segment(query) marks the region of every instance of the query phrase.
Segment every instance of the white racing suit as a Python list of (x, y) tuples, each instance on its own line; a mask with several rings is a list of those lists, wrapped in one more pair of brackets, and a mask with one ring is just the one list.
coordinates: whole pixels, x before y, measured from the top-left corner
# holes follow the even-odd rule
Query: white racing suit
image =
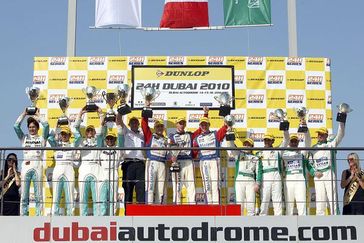
[[(98, 188), (100, 205), (99, 210), (99, 216), (114, 216), (116, 212), (117, 198), (118, 194), (122, 193), (123, 189), (118, 187), (118, 170), (123, 154), (121, 150), (114, 150), (112, 147), (106, 146), (110, 149), (101, 150), (98, 155), (101, 167), (100, 168)], [(121, 130), (119, 127), (118, 131), (117, 146), (121, 147), (122, 140), (121, 137)]]
[(178, 147), (186, 147), (190, 149), (176, 151), (177, 155), (177, 162), (181, 170), (178, 172), (171, 173), (173, 188), (173, 202), (179, 204), (181, 203), (181, 191), (184, 184), (187, 190), (187, 194), (188, 204), (195, 204), (195, 179), (194, 166), (192, 158), (192, 149), (191, 151), (192, 143), (192, 134), (188, 132), (182, 133), (175, 132), (169, 135), (170, 144), (176, 145)]
[[(205, 194), (206, 200), (208, 204), (219, 204), (220, 198), (220, 186), (219, 188), (220, 180), (220, 155), (219, 150), (200, 150), (199, 153), (200, 164), (200, 168)], [(210, 133), (201, 134), (195, 138), (195, 142), (198, 147), (219, 147), (220, 143), (217, 138), (216, 132), (208, 132)]]
[[(336, 171), (335, 151), (323, 150), (318, 150), (316, 151), (312, 151), (313, 165), (315, 171), (321, 172), (324, 175), (320, 178), (314, 177), (315, 184), (316, 200), (316, 215), (325, 215), (326, 207), (328, 201), (330, 206), (330, 211), (332, 215), (338, 215), (339, 211), (337, 203)], [(333, 140), (325, 143), (317, 143), (314, 147), (324, 148), (337, 147), (341, 141), (344, 136), (345, 128), (345, 124), (340, 122), (339, 125), (337, 135)]]
[[(96, 216), (98, 215), (98, 209), (99, 207), (97, 202), (99, 197), (98, 186), (98, 182), (100, 174), (100, 165), (98, 157), (98, 150), (81, 150), (81, 165), (79, 168), (78, 182), (79, 190), (80, 215), (85, 216), (89, 215), (88, 201), (90, 191), (93, 204), (93, 215)], [(90, 148), (103, 146), (103, 133), (98, 132), (100, 129), (96, 129), (97, 133), (95, 138), (86, 138), (81, 142), (80, 146)], [(77, 133), (80, 134), (79, 129), (79, 122), (76, 122), (75, 129), (75, 137)]]
[[(23, 150), (23, 161), (21, 171), (21, 194), (20, 211), (20, 215), (24, 216), (29, 215), (29, 199), (30, 185), (33, 181), (34, 189), (34, 197), (36, 205), (36, 215), (39, 216), (42, 214), (43, 208), (43, 196), (42, 192), (43, 186), (43, 151), (39, 150)], [(34, 135), (24, 134), (21, 128), (21, 124), (25, 116), (21, 115), (14, 124), (14, 128), (17, 136), (21, 142), (22, 147), (26, 148), (35, 147), (45, 147), (46, 143), (49, 133), (49, 126), (46, 121), (42, 121), (41, 124), (43, 128), (42, 136)]]
[[(254, 189), (256, 175), (257, 173), (259, 158), (255, 156), (249, 151), (228, 150), (229, 157), (234, 157), (236, 162), (235, 177), (235, 193), (236, 203), (241, 205), (242, 216), (244, 212), (244, 208), (246, 208), (248, 217), (255, 215), (255, 203), (256, 195)], [(235, 147), (234, 141), (226, 141), (228, 147)]]
[[(256, 155), (260, 157), (258, 165), (258, 171), (257, 180), (261, 185), (261, 189), (260, 196), (261, 198), (260, 215), (263, 216), (269, 215), (268, 214), (269, 205), (271, 198), (273, 203), (274, 215), (282, 215), (282, 176), (281, 178), (282, 170), (282, 166), (281, 155), (279, 151), (272, 151), (266, 150), (260, 152)], [(289, 139), (289, 135), (288, 131), (284, 131), (284, 141), (280, 147), (286, 147), (288, 143)]]
[[(152, 149), (147, 151), (147, 157), (145, 175), (146, 203), (151, 204), (155, 203), (159, 204), (163, 203), (165, 189), (166, 169), (165, 165), (167, 157), (168, 151), (164, 150), (154, 150)], [(156, 148), (163, 148), (167, 147), (167, 139), (164, 137), (160, 137), (155, 134), (153, 134), (149, 144), (147, 144), (147, 147)]]
[[(314, 175), (314, 171), (307, 158), (307, 151), (297, 151), (283, 151), (282, 156), (285, 178), (285, 191), (286, 211), (286, 215), (293, 215), (294, 203), (296, 200), (298, 215), (307, 215), (306, 202), (306, 175), (308, 170), (311, 175)], [(311, 147), (311, 139), (308, 131), (305, 135), (305, 147)]]

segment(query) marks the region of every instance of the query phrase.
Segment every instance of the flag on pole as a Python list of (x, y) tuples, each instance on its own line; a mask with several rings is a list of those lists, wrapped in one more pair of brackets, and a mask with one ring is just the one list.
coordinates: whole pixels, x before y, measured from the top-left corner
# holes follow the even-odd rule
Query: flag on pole
[(181, 28), (204, 27), (209, 27), (208, 6), (208, 0), (165, 0), (165, 4), (162, 18), (160, 23), (160, 27), (165, 28)]
[(141, 16), (141, 0), (96, 0), (95, 15), (95, 27), (110, 27), (114, 26), (135, 27), (139, 27), (142, 25)]
[(271, 5), (270, 0), (224, 0), (224, 20), (225, 26), (248, 25), (271, 24)]

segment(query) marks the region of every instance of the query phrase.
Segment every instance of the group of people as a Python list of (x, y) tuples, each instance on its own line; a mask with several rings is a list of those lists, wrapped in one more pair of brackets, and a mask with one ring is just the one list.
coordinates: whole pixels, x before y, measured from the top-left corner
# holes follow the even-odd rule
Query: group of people
[[(66, 149), (54, 151), (55, 166), (52, 177), (52, 191), (53, 196), (52, 215), (61, 215), (60, 200), (64, 191), (67, 215), (74, 215), (74, 195), (75, 181), (74, 166), (79, 167), (78, 185), (79, 191), (80, 215), (114, 215), (116, 211), (116, 202), (124, 195), (124, 201), (126, 205), (133, 202), (133, 193), (135, 188), (137, 204), (160, 204), (165, 202), (167, 161), (171, 161), (173, 165), (178, 165), (178, 170), (171, 172), (173, 191), (173, 202), (180, 205), (182, 186), (186, 187), (188, 204), (196, 204), (194, 159), (199, 159), (201, 174), (205, 196), (205, 202), (209, 204), (220, 204), (220, 153), (220, 149), (198, 150), (197, 147), (210, 148), (225, 146), (229, 156), (236, 160), (235, 189), (236, 203), (241, 204), (242, 211), (246, 208), (247, 215), (267, 215), (270, 201), (273, 202), (274, 215), (283, 215), (283, 201), (285, 201), (286, 215), (293, 215), (295, 201), (298, 215), (306, 215), (306, 174), (311, 174), (314, 178), (316, 194), (316, 215), (325, 215), (327, 202), (329, 202), (331, 214), (338, 215), (335, 165), (335, 152), (318, 148), (336, 147), (344, 137), (345, 123), (340, 121), (337, 136), (328, 141), (328, 130), (324, 128), (317, 129), (318, 142), (312, 151), (298, 150), (299, 136), (283, 130), (284, 138), (280, 147), (293, 149), (281, 150), (271, 150), (276, 138), (267, 132), (264, 137), (264, 150), (254, 153), (254, 141), (250, 138), (244, 139), (242, 150), (228, 150), (236, 145), (233, 141), (225, 141), (225, 134), (232, 129), (225, 121), (218, 131), (210, 131), (210, 122), (208, 116), (209, 108), (203, 107), (204, 115), (199, 122), (199, 128), (193, 132), (186, 132), (186, 120), (183, 116), (176, 119), (176, 131), (165, 137), (164, 121), (155, 119), (153, 131), (148, 124), (148, 117), (142, 114), (141, 125), (137, 117), (131, 117), (126, 126), (120, 113), (116, 115), (117, 134), (108, 128), (102, 110), (98, 109), (101, 128), (97, 129), (91, 125), (87, 126), (83, 138), (80, 132), (82, 118), (87, 111), (85, 106), (78, 115), (73, 128), (66, 125), (58, 125), (54, 132), (50, 133), (47, 121), (42, 120), (38, 113), (27, 118), (28, 135), (21, 130), (21, 124), (27, 115), (25, 110), (18, 118), (14, 126), (17, 135), (25, 148), (41, 148), (46, 146), (47, 142), (53, 147)], [(20, 187), (20, 215), (28, 215), (30, 183), (34, 184), (34, 198), (36, 205), (36, 215), (41, 215), (43, 210), (42, 194), (43, 150), (24, 150), (21, 173), (17, 173), (17, 159), (15, 154), (9, 154), (3, 175), (2, 188), (4, 183), (11, 182), (8, 192), (15, 192)], [(363, 190), (364, 186), (358, 155), (352, 153), (349, 157), (350, 169), (343, 172), (341, 186), (350, 192), (343, 212), (349, 214), (363, 204), (354, 203), (362, 196), (353, 196), (353, 187), (359, 195)], [(311, 147), (311, 138), (308, 129), (304, 134), (304, 147)], [(122, 187), (118, 187), (118, 167), (122, 169)], [(93, 213), (89, 212), (88, 203), (90, 191), (93, 204)], [(123, 148), (151, 148), (144, 150), (120, 150), (116, 147)], [(260, 198), (260, 208), (256, 207), (255, 199), (259, 192)], [(16, 200), (16, 193), (10, 193), (7, 199)], [(41, 124), (43, 128), (43, 135), (37, 135)], [(155, 148), (169, 148), (177, 148), (176, 150), (161, 150)], [(68, 149), (81, 147), (101, 149)], [(13, 204), (14, 209), (19, 208), (19, 204)], [(73, 132), (74, 140), (69, 142)], [(305, 126), (305, 122), (301, 120), (301, 125)], [(150, 109), (150, 104), (145, 104)]]

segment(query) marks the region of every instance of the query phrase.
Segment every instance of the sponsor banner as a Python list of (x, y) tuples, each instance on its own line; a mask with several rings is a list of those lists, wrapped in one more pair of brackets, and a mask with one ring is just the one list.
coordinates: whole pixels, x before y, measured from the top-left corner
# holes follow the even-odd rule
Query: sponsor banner
[(33, 86), (37, 87), (42, 90), (47, 88), (48, 86), (48, 71), (34, 71), (33, 78)]
[(252, 56), (247, 58), (246, 66), (246, 70), (265, 70), (266, 68), (266, 58), (264, 57), (252, 57)]
[(306, 89), (309, 90), (324, 90), (325, 88), (325, 72), (313, 71), (307, 71), (306, 74)]
[(247, 90), (247, 108), (266, 108), (266, 90), (261, 90), (255, 89), (257, 90)]
[(109, 70), (107, 73), (107, 89), (116, 89), (118, 85), (120, 85), (126, 83), (127, 83), (128, 79), (127, 72), (126, 70)]
[(107, 70), (107, 57), (101, 56), (96, 56), (94, 57), (89, 57), (88, 60), (88, 70)]
[[(334, 216), (326, 217), (304, 216), (249, 217), (213, 216), (200, 217), (186, 216), (180, 217), (176, 216), (172, 217), (165, 216), (161, 217), (93, 217), (93, 221), (86, 217), (40, 217), (35, 220), (30, 217), (10, 217), (0, 217), (0, 222), (2, 226), (2, 241), (7, 242), (107, 242), (215, 242), (310, 242), (363, 242), (364, 236), (363, 216)], [(22, 225), (21, 235), (18, 228), (13, 225)]]
[(86, 71), (73, 71), (73, 70), (68, 72), (68, 89), (81, 89), (86, 86), (84, 85), (87, 83), (88, 77), (88, 72)]
[[(234, 71), (232, 66), (215, 67), (205, 66), (180, 66), (176, 67), (160, 66), (139, 66), (132, 69), (132, 108), (141, 109), (144, 105), (144, 99), (142, 92), (145, 88), (152, 87), (157, 90), (161, 94), (152, 103), (151, 107), (155, 109), (201, 109), (204, 105), (213, 108), (219, 108), (221, 104), (214, 98), (223, 92), (227, 92), (234, 97)], [(232, 101), (232, 108), (235, 108), (235, 102)], [(197, 95), (199, 98), (195, 99)]]
[(286, 80), (285, 71), (281, 70), (267, 70), (266, 73), (266, 88), (269, 89), (285, 89), (286, 87)]
[(68, 58), (66, 57), (50, 57), (48, 63), (48, 70), (67, 70), (68, 68)]
[(305, 107), (306, 105), (306, 94), (305, 90), (287, 90), (286, 93), (286, 108), (292, 108)]
[(128, 70), (132, 70), (133, 65), (134, 66), (138, 66), (147, 65), (147, 57), (145, 56), (129, 56), (128, 59), (127, 63), (128, 65)]
[(244, 70), (235, 70), (234, 81), (235, 85), (235, 89), (246, 89), (246, 71)]
[(286, 62), (285, 60), (286, 66), (286, 70), (293, 70), (297, 71), (302, 70), (300, 71), (305, 71), (305, 59), (301, 57), (286, 57)]
[(187, 60), (185, 56), (168, 56), (167, 59), (167, 65), (185, 65), (187, 64)]
[(326, 127), (326, 111), (321, 109), (310, 109), (307, 116), (307, 123), (309, 128), (315, 128)]

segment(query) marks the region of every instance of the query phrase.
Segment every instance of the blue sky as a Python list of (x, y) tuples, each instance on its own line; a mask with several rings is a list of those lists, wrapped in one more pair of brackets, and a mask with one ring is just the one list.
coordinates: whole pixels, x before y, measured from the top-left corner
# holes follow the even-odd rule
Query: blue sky
[[(288, 56), (287, 17), (286, 0), (272, 0), (272, 16), (274, 27), (234, 29), (218, 31), (149, 32), (133, 30), (92, 30), (88, 27), (94, 25), (94, 0), (78, 0), (77, 56), (112, 55), (221, 55)], [(333, 85), (332, 90), (333, 104), (348, 102), (354, 110), (348, 117), (347, 132), (341, 146), (362, 146), (362, 100), (364, 87), (363, 74), (364, 68), (363, 61), (364, 53), (363, 49), (364, 37), (363, 33), (364, 19), (362, 12), (364, 1), (360, 0), (343, 1), (327, 0), (297, 0), (298, 46), (299, 57), (332, 57), (332, 75)], [(29, 102), (23, 90), (32, 83), (33, 56), (66, 56), (67, 0), (31, 0), (33, 1), (12, 0), (3, 2), (0, 10), (1, 36), (0, 40), (1, 56), (0, 60), (1, 78), (1, 107), (4, 117), (0, 123), (2, 134), (0, 138), (0, 146), (20, 146), (12, 127), (18, 115)], [(143, 21), (145, 26), (158, 26), (163, 7), (164, 0), (143, 0)], [(223, 21), (222, 0), (210, 0), (209, 4), (211, 25), (221, 25)], [(334, 123), (335, 131), (338, 126)], [(341, 158), (346, 154), (340, 153)]]

